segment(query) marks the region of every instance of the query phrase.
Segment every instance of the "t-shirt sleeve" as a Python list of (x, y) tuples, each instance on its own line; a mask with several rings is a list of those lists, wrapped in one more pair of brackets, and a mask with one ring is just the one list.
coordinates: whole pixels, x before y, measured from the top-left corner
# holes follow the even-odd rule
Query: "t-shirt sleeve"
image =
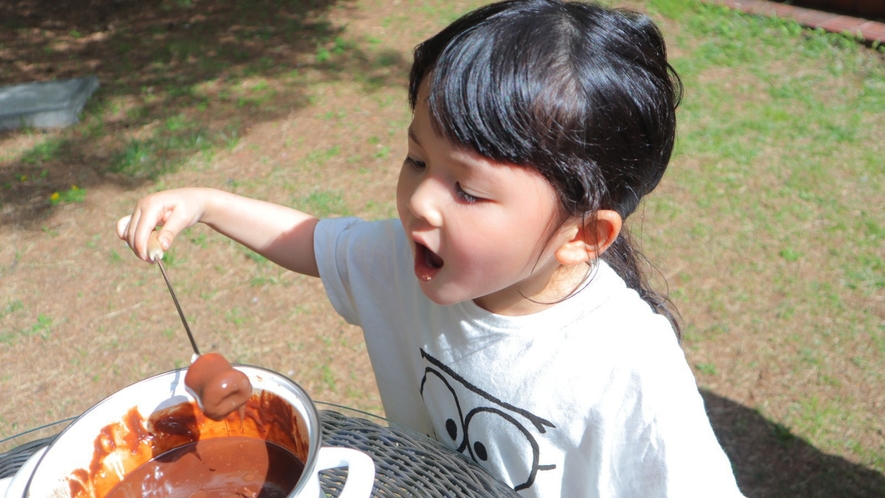
[(314, 236), (314, 247), (319, 273), (329, 299), (336, 311), (350, 324), (361, 325), (360, 312), (362, 301), (371, 300), (373, 294), (389, 286), (391, 277), (396, 274), (397, 258), (402, 251), (403, 239), (401, 225), (397, 219), (369, 222), (354, 218), (322, 219), (316, 226)]
[(737, 487), (730, 464), (712, 429), (693, 376), (681, 350), (672, 340), (663, 340), (658, 344), (641, 350), (647, 354), (638, 353), (643, 357), (636, 359), (643, 365), (632, 372), (632, 390), (637, 396), (635, 405), (625, 415), (624, 446), (615, 449), (622, 465), (636, 469), (640, 473), (618, 484), (629, 487), (635, 483), (644, 483), (643, 487), (634, 490), (641, 496), (717, 497), (730, 498), (743, 496)]
[(353, 300), (349, 291), (346, 262), (347, 258), (348, 230), (355, 225), (359, 224), (361, 220), (354, 218), (337, 218), (335, 219), (323, 219), (316, 225), (314, 233), (314, 248), (319, 274), (331, 303), (337, 312), (350, 324), (357, 324)]

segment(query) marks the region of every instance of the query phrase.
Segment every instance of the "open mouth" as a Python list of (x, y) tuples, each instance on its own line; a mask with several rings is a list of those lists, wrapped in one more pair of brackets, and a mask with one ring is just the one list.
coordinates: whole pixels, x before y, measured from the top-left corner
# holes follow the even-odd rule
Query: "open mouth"
[(416, 242), (415, 263), (415, 273), (418, 278), (424, 281), (430, 281), (444, 265), (443, 259), (425, 246)]
[(419, 256), (423, 259), (426, 265), (432, 268), (440, 268), (444, 265), (442, 258), (426, 247), (420, 244), (416, 244)]

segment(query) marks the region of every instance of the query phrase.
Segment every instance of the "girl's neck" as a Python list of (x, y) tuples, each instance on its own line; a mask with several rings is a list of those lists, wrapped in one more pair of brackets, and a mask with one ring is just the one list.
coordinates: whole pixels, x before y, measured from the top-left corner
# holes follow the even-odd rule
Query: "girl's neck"
[(590, 264), (580, 264), (572, 266), (559, 266), (544, 279), (541, 275), (517, 289), (510, 289), (474, 299), (476, 305), (492, 313), (507, 316), (523, 316), (538, 313), (550, 308), (575, 293), (585, 281), (591, 269)]

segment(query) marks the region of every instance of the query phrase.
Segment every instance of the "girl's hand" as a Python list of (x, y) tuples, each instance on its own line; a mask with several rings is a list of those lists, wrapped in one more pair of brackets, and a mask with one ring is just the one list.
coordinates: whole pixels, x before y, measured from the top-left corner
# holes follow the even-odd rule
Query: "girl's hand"
[(319, 276), (313, 245), (313, 231), (319, 220), (309, 214), (284, 206), (240, 196), (220, 190), (205, 188), (184, 188), (159, 192), (145, 197), (139, 200), (132, 215), (120, 219), (117, 224), (117, 233), (130, 247), (140, 259), (150, 262), (148, 243), (152, 231), (157, 229), (160, 245), (164, 251), (168, 250), (176, 236), (184, 229), (201, 222), (283, 267), (296, 272), (311, 276)]
[(157, 228), (159, 242), (164, 251), (168, 250), (178, 233), (200, 221), (204, 216), (212, 191), (207, 189), (186, 188), (159, 192), (146, 196), (138, 201), (132, 215), (121, 218), (117, 223), (117, 233), (120, 238), (126, 241), (129, 246), (140, 259), (150, 262), (151, 260), (148, 254), (148, 241), (152, 231)]

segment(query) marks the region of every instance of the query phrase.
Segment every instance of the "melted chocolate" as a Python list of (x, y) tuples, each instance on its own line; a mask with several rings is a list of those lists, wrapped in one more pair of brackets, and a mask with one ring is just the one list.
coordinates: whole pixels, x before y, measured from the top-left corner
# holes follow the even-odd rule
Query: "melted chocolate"
[(246, 374), (231, 367), (224, 357), (217, 353), (207, 353), (198, 357), (190, 366), (185, 377), (185, 384), (189, 392), (198, 400), (203, 412), (208, 417), (214, 420), (221, 420), (236, 411), (242, 412), (241, 408), (252, 394), (252, 386)]
[(252, 498), (256, 497), (269, 498), (284, 497), (294, 488), (303, 471), (303, 463), (285, 449), (277, 445), (256, 439), (241, 437), (229, 437), (203, 440), (174, 449), (155, 458), (135, 469), (107, 494), (104, 498), (179, 497), (221, 498), (236, 497)]
[[(296, 463), (274, 463), (261, 477), (259, 490), (264, 488), (264, 482), (270, 482), (266, 490), (254, 496), (271, 496), (271, 489), (282, 489), (289, 477), (282, 478), (275, 468), (287, 474), (300, 474), (309, 452), (309, 438), (299, 421), (300, 417), (290, 404), (278, 396), (267, 391), (255, 391), (242, 408), (243, 416), (232, 416), (220, 421), (209, 419), (194, 402), (183, 403), (152, 413), (146, 421), (134, 406), (119, 421), (105, 426), (95, 438), (93, 456), (88, 468), (77, 469), (67, 478), (71, 498), (105, 497), (141, 467), (153, 459), (181, 460), (187, 456), (210, 460), (238, 457), (242, 450), (219, 443), (202, 443), (227, 439), (239, 440), (250, 439), (244, 444), (255, 447), (242, 453), (264, 452), (264, 459), (276, 462), (281, 457), (271, 455), (279, 451), (289, 454)], [(233, 489), (225, 495), (195, 493), (194, 498), (202, 496), (237, 496), (237, 490)], [(169, 496), (189, 496), (180, 490)], [(241, 479), (251, 482), (244, 473)], [(143, 496), (140, 491), (132, 496)], [(292, 490), (290, 486), (283, 496)]]

